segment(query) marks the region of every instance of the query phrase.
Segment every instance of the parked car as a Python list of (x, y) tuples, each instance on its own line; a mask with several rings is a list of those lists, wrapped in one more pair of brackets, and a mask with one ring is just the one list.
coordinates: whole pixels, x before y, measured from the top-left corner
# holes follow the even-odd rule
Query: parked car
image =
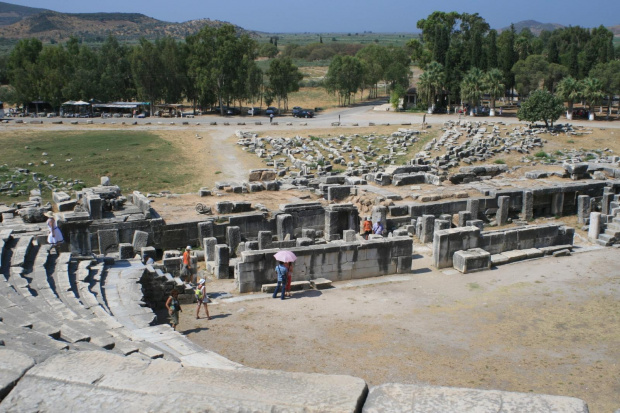
[(249, 109), (248, 108), (247, 114), (252, 116), (259, 115), (260, 115), (262, 111), (261, 108), (257, 107), (253, 107)]
[(241, 113), (240, 109), (235, 107), (227, 107), (229, 108), (225, 108), (225, 114), (229, 116), (238, 115), (242, 114)]
[(308, 118), (312, 118), (314, 117), (314, 113), (312, 110), (308, 109), (303, 109), (299, 112), (298, 117)]
[(293, 107), (292, 112), (293, 117), (298, 117), (300, 111), (302, 111), (302, 108), (297, 106), (295, 107)]
[(270, 116), (272, 114), (275, 116), (279, 114), (279, 112), (278, 108), (274, 107), (269, 107), (265, 110), (265, 114), (268, 116)]

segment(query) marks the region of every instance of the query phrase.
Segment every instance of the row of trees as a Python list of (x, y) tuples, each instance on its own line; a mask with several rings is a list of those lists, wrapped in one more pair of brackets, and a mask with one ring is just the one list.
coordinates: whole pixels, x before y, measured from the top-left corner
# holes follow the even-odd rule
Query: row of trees
[(353, 56), (347, 55), (343, 56), (337, 55), (332, 60), (325, 78), (324, 85), (328, 92), (338, 95), (340, 105), (350, 104), (351, 97), (360, 90), (363, 94), (365, 89), (369, 91), (368, 97), (373, 98), (377, 97), (380, 82), (385, 84), (386, 92), (398, 87), (401, 91), (409, 87), (411, 72), (410, 68), (411, 58), (405, 49), (396, 47), (386, 47), (375, 45), (369, 45), (360, 50)]
[(298, 90), (302, 75), (289, 58), (274, 59), (265, 73), (256, 65), (258, 44), (246, 35), (238, 36), (233, 26), (225, 25), (218, 28), (205, 26), (199, 33), (186, 38), (185, 42), (180, 42), (168, 37), (152, 42), (142, 38), (136, 46), (121, 45), (114, 37), (109, 37), (98, 50), (81, 44), (74, 37), (65, 44), (45, 46), (37, 39), (21, 40), (10, 53), (7, 64), (9, 88), (3, 88), (3, 101), (20, 104), (43, 99), (58, 108), (65, 100), (85, 100), (95, 98), (102, 101), (143, 100), (156, 104), (161, 102), (174, 103), (187, 99), (195, 105), (208, 106), (217, 103), (222, 108), (227, 105), (266, 98), (269, 104), (276, 99), (279, 105), (286, 106), (289, 93)]
[[(426, 72), (421, 79), (422, 98), (431, 106), (437, 103), (438, 95), (446, 95), (448, 104), (461, 98), (476, 100), (476, 84), (484, 83), (480, 73), (501, 73), (501, 83), (507, 91), (516, 89), (522, 99), (538, 88), (554, 93), (560, 81), (568, 76), (580, 81), (590, 76), (601, 81), (604, 94), (620, 93), (613, 73), (618, 73), (616, 51), (613, 46), (613, 34), (603, 26), (591, 30), (578, 27), (571, 27), (542, 32), (537, 38), (527, 28), (517, 35), (514, 26), (497, 34), (479, 14), (434, 12), (426, 18), (418, 21), (417, 27), (422, 30), (422, 38), (411, 40), (408, 44), (414, 61)], [(482, 72), (472, 72), (473, 68)]]

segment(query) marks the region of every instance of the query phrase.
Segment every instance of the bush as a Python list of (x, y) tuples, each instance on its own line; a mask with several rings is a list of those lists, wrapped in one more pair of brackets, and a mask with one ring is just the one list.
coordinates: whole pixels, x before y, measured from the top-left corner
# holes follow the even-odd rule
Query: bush
[(542, 151), (538, 151), (534, 156), (538, 158), (548, 158), (549, 156), (546, 152)]
[(506, 164), (506, 162), (502, 159), (497, 159), (493, 162), (496, 164)]

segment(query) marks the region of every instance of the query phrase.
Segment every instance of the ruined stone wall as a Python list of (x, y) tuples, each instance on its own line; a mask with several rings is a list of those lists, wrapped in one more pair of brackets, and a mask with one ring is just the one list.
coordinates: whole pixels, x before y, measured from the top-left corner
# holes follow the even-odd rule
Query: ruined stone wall
[[(408, 237), (393, 237), (359, 242), (345, 243), (332, 243), (289, 249), (297, 255), (297, 260), (294, 265), (293, 281), (305, 281), (318, 278), (325, 278), (336, 281), (365, 278), (397, 273), (406, 273), (411, 270), (413, 246), (412, 239)], [(275, 271), (276, 262), (273, 256), (278, 250), (246, 251), (242, 252), (240, 261), (235, 268), (235, 277), (238, 281), (240, 293), (260, 291), (262, 285), (277, 282)]]
[(574, 229), (557, 224), (548, 224), (546, 225), (527, 226), (508, 229), (482, 232), (479, 228), (470, 226), (435, 231), (433, 241), (433, 265), (439, 269), (453, 266), (453, 256), (456, 251), (480, 248), (492, 254), (498, 254), (505, 251), (547, 247), (557, 245), (573, 245)]

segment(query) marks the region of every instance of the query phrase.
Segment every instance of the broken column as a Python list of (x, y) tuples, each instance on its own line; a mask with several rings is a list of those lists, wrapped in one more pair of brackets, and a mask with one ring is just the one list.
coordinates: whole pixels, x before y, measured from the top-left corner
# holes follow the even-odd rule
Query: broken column
[(586, 224), (588, 220), (590, 211), (590, 196), (586, 195), (578, 195), (577, 206), (578, 224)]
[(467, 202), (467, 209), (471, 214), (471, 219), (475, 220), (478, 218), (479, 204), (479, 199), (468, 199)]
[(229, 247), (225, 244), (219, 244), (215, 246), (215, 260), (214, 275), (219, 279), (225, 279), (229, 278)]
[[(208, 238), (213, 237), (213, 221), (203, 221), (205, 222), (200, 222), (197, 224), (198, 228), (199, 235), (198, 237), (201, 242), (204, 238)], [(202, 245), (203, 247), (204, 249), (204, 245)]]
[(562, 192), (553, 194), (552, 193), (551, 210), (552, 215), (557, 216), (562, 216), (563, 212), (564, 200), (564, 194), (565, 193)]
[(610, 215), (610, 204), (613, 200), (614, 194), (609, 192), (605, 192), (602, 197), (601, 206), (601, 211), (603, 215)]
[(528, 221), (533, 220), (533, 200), (534, 202), (533, 192), (529, 190), (525, 190), (523, 193), (522, 215), (522, 219)]
[(469, 211), (459, 211), (458, 216), (458, 225), (459, 227), (463, 227), (467, 225), (466, 224), (467, 221), (472, 219), (471, 214)]
[(205, 254), (205, 261), (215, 261), (215, 248), (217, 244), (217, 239), (214, 237), (208, 237), (203, 239), (203, 242)]
[(374, 206), (372, 210), (372, 215), (371, 215), (373, 224), (380, 221), (384, 229), (387, 229), (387, 218), (388, 208), (385, 206)]
[(435, 220), (434, 215), (422, 215), (422, 224), (420, 240), (423, 243), (429, 243), (433, 241), (434, 226)]
[(510, 198), (509, 196), (499, 196), (498, 199), (498, 209), (496, 215), (497, 226), (501, 226), (506, 225), (508, 217)]
[(272, 248), (272, 235), (271, 231), (259, 231), (258, 234), (258, 246), (259, 250), (268, 249)]
[(434, 231), (437, 231), (451, 228), (451, 222), (447, 220), (436, 219), (434, 222)]
[(285, 239), (287, 235), (292, 239), (294, 234), (293, 233), (293, 219), (292, 215), (288, 214), (281, 214), (276, 217), (277, 229), (277, 235), (279, 240), (281, 241)]
[(241, 241), (241, 237), (240, 228), (237, 226), (228, 226), (226, 229), (226, 242), (228, 246), (229, 246), (233, 256), (235, 255), (235, 252)]
[(588, 235), (589, 239), (593, 241), (599, 238), (600, 231), (601, 213), (597, 212), (591, 212), (590, 214), (590, 218)]

